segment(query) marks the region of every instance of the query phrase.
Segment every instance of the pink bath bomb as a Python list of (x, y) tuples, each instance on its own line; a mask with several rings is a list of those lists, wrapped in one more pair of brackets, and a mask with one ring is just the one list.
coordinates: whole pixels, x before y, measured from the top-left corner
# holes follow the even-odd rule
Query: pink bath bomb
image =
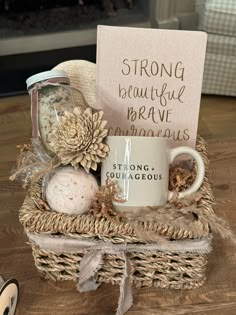
[(98, 190), (98, 185), (96, 180), (94, 176), (88, 173), (82, 168), (76, 170), (72, 167), (67, 166), (60, 169), (56, 172), (54, 176), (50, 180), (46, 189), (46, 198), (49, 205), (52, 210), (59, 212), (70, 214), (76, 214), (80, 215), (88, 211), (92, 204), (95, 194)]

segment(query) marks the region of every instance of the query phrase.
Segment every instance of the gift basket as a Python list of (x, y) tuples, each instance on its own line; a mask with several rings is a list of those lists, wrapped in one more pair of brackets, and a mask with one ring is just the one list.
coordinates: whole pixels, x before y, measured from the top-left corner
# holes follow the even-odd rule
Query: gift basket
[[(26, 197), (19, 213), (20, 220), (29, 239), (36, 267), (43, 277), (57, 281), (74, 280), (80, 292), (95, 290), (102, 282), (120, 285), (120, 296), (117, 314), (124, 314), (132, 304), (132, 294), (131, 287), (152, 287), (179, 289), (193, 289), (201, 286), (205, 283), (208, 255), (211, 250), (212, 233), (216, 232), (225, 237), (230, 237), (231, 233), (226, 222), (214, 214), (214, 202), (209, 175), (209, 165), (206, 142), (199, 136), (197, 140), (196, 149), (202, 158), (205, 169), (204, 179), (198, 191), (182, 198), (178, 198), (182, 190), (190, 187), (196, 178), (196, 165), (182, 162), (171, 166), (169, 174), (169, 189), (175, 192), (166, 204), (155, 207), (148, 207), (145, 212), (117, 212), (113, 202), (122, 203), (116, 182), (108, 178), (100, 185), (100, 166), (110, 153), (106, 140), (108, 132), (102, 111), (97, 110), (87, 104), (75, 77), (71, 76), (67, 63), (63, 70), (67, 71), (67, 75), (61, 71), (47, 73), (46, 77), (32, 78), (28, 85), (31, 90), (33, 130), (35, 136), (30, 145), (23, 145), (17, 161), (17, 169), (10, 179), (21, 179), (28, 189)], [(44, 109), (45, 101), (51, 109), (50, 116)], [(68, 76), (73, 82), (73, 86), (69, 85)]]

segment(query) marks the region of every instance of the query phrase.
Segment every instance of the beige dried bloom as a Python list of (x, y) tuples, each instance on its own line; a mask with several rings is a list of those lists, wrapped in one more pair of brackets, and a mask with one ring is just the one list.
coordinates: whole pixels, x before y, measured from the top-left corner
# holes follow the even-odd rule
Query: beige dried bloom
[(103, 143), (104, 138), (107, 136), (108, 131), (105, 127), (107, 122), (103, 119), (103, 112), (101, 111), (93, 113), (91, 108), (88, 108), (84, 111), (76, 107), (73, 112), (65, 112), (64, 115), (59, 123), (55, 125), (50, 140), (50, 145), (55, 153), (64, 165), (70, 164), (75, 167), (82, 166), (88, 173), (90, 169), (96, 170), (98, 163), (102, 162), (109, 152), (109, 148), (107, 144)]

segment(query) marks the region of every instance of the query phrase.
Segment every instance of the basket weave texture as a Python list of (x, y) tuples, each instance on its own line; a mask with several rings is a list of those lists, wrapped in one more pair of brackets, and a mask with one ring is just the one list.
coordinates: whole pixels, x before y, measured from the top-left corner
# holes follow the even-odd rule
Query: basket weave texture
[[(100, 218), (87, 214), (79, 216), (59, 213), (45, 209), (40, 202), (41, 194), (41, 188), (39, 183), (30, 187), (19, 215), (26, 232), (43, 236), (45, 234), (65, 237), (73, 239), (109, 242), (115, 244), (145, 244), (145, 241), (137, 236), (133, 227), (127, 220), (113, 221), (106, 218)], [(191, 289), (201, 286), (205, 280), (208, 253), (201, 251), (195, 251), (177, 252), (157, 250), (127, 253), (131, 266), (131, 280), (133, 285), (137, 287), (150, 286), (179, 289)], [(209, 180), (209, 174), (206, 142), (199, 136), (196, 148), (203, 158), (205, 166), (205, 176), (204, 181), (199, 191), (202, 195), (198, 212), (199, 216), (194, 215), (185, 222), (179, 216), (178, 211), (162, 214), (158, 220), (152, 221), (140, 220), (138, 223), (143, 230), (152, 234), (163, 236), (172, 241), (178, 240), (209, 239), (211, 235), (209, 225), (201, 218), (201, 214), (214, 214), (214, 200)], [(79, 264), (85, 252), (81, 251), (74, 253), (59, 253), (44, 249), (32, 242), (31, 244), (35, 263), (38, 270), (44, 277), (55, 280), (70, 280), (79, 281)], [(103, 282), (115, 284), (120, 283), (124, 272), (124, 258), (122, 253), (113, 254), (105, 253), (103, 259), (103, 263), (96, 275), (97, 282)]]

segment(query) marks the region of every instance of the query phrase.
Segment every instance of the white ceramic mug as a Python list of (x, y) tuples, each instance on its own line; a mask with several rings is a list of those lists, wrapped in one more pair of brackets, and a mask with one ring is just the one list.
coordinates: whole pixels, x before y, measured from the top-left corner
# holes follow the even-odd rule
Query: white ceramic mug
[(101, 175), (102, 184), (105, 184), (107, 177), (111, 180), (116, 181), (121, 191), (122, 197), (125, 201), (124, 203), (114, 203), (115, 208), (119, 211), (125, 211), (139, 209), (151, 206), (160, 206), (165, 204), (171, 197), (173, 193), (168, 190), (169, 174), (169, 166), (174, 160), (178, 156), (182, 154), (188, 154), (196, 161), (197, 167), (197, 175), (193, 185), (186, 190), (180, 193), (180, 198), (197, 191), (203, 182), (205, 170), (203, 161), (201, 155), (194, 149), (185, 146), (169, 149), (166, 138), (152, 137), (108, 136), (107, 143), (110, 147), (110, 151), (106, 159), (102, 164)]

